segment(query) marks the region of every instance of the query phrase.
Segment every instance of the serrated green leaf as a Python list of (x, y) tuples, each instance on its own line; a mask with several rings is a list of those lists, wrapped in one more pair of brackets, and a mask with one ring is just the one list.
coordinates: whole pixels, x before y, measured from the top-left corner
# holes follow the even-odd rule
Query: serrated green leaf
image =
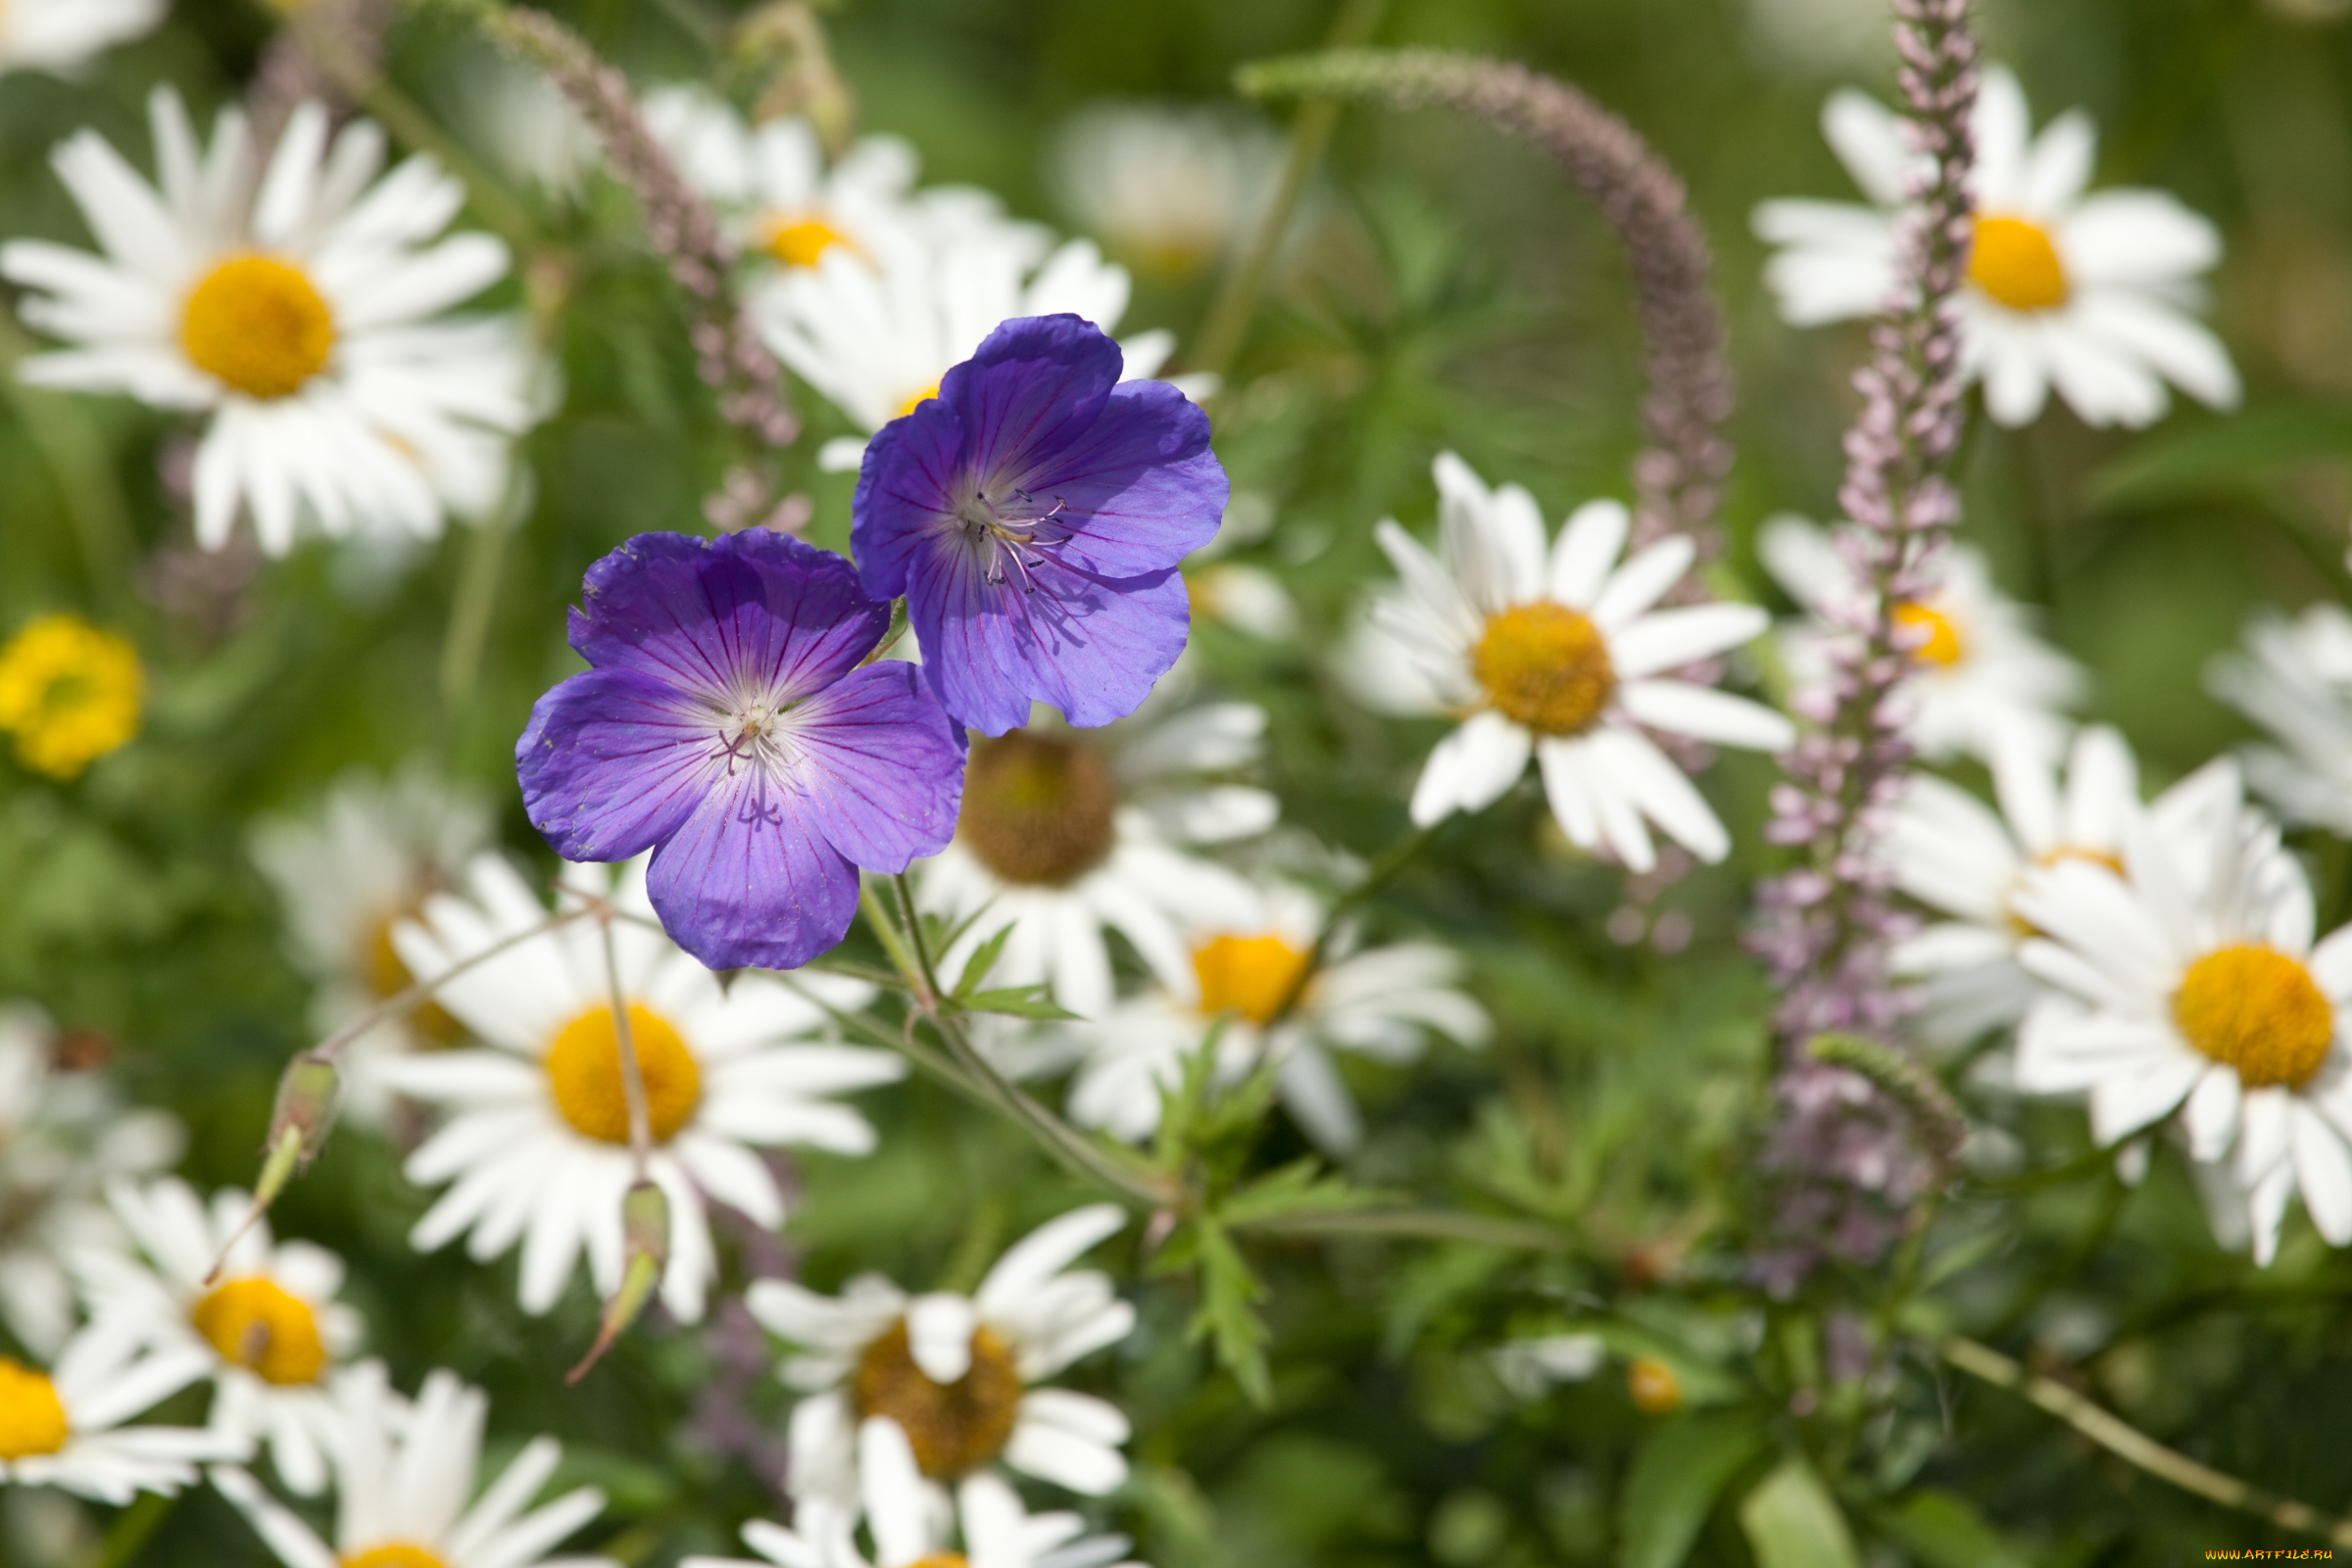
[(1385, 1200), (1381, 1195), (1354, 1188), (1340, 1178), (1326, 1174), (1319, 1160), (1306, 1156), (1234, 1191), (1216, 1207), (1220, 1222), (1229, 1226), (1243, 1226), (1293, 1213), (1321, 1212), (1356, 1208)]
[(1803, 1458), (1792, 1455), (1751, 1490), (1740, 1507), (1740, 1520), (1759, 1568), (1860, 1568), (1856, 1544), (1838, 1504), (1812, 1467)]
[(1006, 1015), (1045, 1021), (1062, 1021), (1076, 1019), (1078, 1015), (1046, 999), (1043, 986), (1027, 986), (980, 992), (957, 1000), (963, 1010)]
[(954, 997), (964, 1002), (973, 996), (995, 966), (1015, 928), (1014, 924), (1007, 924), (982, 943), (972, 954), (954, 989)]
[(1764, 1442), (1762, 1427), (1752, 1411), (1731, 1410), (1686, 1416), (1661, 1426), (1648, 1437), (1635, 1457), (1621, 1499), (1622, 1568), (1675, 1568), (1684, 1561), (1723, 1488), (1761, 1451)]
[(1908, 1494), (1898, 1507), (1876, 1511), (1870, 1520), (1877, 1533), (1904, 1550), (1926, 1568), (2029, 1568), (2031, 1558), (1996, 1531), (1972, 1504), (1954, 1494), (1926, 1488)]
[(1190, 1342), (1209, 1338), (1220, 1363), (1234, 1378), (1251, 1403), (1262, 1408), (1271, 1403), (1272, 1390), (1264, 1350), (1270, 1335), (1254, 1307), (1265, 1290), (1226, 1232), (1211, 1219), (1197, 1219), (1192, 1227), (1200, 1264), (1201, 1303), (1187, 1329)]

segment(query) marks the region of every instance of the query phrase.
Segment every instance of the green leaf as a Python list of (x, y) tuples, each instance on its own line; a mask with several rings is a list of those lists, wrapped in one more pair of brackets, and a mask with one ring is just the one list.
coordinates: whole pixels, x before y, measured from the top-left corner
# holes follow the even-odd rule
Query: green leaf
[(1924, 1489), (1907, 1495), (1899, 1507), (1875, 1511), (1870, 1520), (1876, 1532), (1916, 1559), (1925, 1568), (2029, 1568), (2030, 1557), (2002, 1536), (1968, 1501), (1946, 1491)]
[(985, 941), (973, 952), (954, 989), (954, 996), (960, 1001), (967, 1000), (974, 995), (994, 967), (1015, 928), (1015, 923), (1008, 923)]
[(1763, 1431), (1753, 1414), (1742, 1409), (1690, 1415), (1660, 1426), (1644, 1442), (1632, 1464), (1621, 1502), (1622, 1568), (1675, 1568), (1685, 1560), (1721, 1490), (1763, 1449)]
[(1740, 1519), (1759, 1568), (1860, 1568), (1859, 1556), (1850, 1531), (1836, 1501), (1810, 1465), (1803, 1458), (1792, 1455), (1750, 1491), (1740, 1509)]
[(2088, 487), (2091, 504), (2101, 509), (2147, 507), (2245, 488), (2245, 483), (2280, 466), (2308, 460), (2352, 458), (2352, 410), (2327, 405), (2287, 405), (2247, 411), (2230, 418), (2150, 437), (2093, 476)]
[(1306, 1156), (1234, 1191), (1217, 1207), (1217, 1219), (1226, 1226), (1242, 1226), (1292, 1213), (1322, 1212), (1361, 1207), (1384, 1200), (1382, 1195), (1356, 1189), (1338, 1177), (1325, 1175), (1318, 1160)]
[(1192, 1225), (1200, 1267), (1202, 1300), (1187, 1330), (1190, 1343), (1210, 1338), (1220, 1363), (1232, 1374), (1247, 1397), (1261, 1409), (1271, 1404), (1272, 1391), (1264, 1352), (1270, 1335), (1254, 1308), (1266, 1292), (1225, 1231), (1213, 1220), (1202, 1216)]
[(960, 999), (960, 1005), (966, 1010), (1006, 1015), (1045, 1021), (1072, 1020), (1079, 1016), (1046, 998), (1043, 984), (979, 992)]

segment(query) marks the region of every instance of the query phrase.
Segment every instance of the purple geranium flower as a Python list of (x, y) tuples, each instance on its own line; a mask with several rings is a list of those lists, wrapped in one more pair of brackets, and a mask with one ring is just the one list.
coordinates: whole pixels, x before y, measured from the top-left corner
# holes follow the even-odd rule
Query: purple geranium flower
[(568, 641), (593, 665), (542, 696), (515, 752), (528, 817), (564, 858), (611, 862), (656, 848), (647, 882), (655, 908), (677, 943), (711, 967), (795, 967), (841, 941), (858, 907), (858, 867), (893, 873), (947, 845), (957, 817), (963, 743), (915, 666), (895, 662), (859, 666), (886, 631), (891, 610), (861, 593), (847, 560), (777, 532), (756, 529), (712, 540), (662, 533), (639, 535), (590, 568)]
[(854, 502), (853, 541), (865, 590), (883, 599), (905, 594), (925, 661), (949, 712), (991, 736), (1027, 723), (1033, 698), (1057, 706), (1073, 725), (1102, 726), (1132, 711), (1184, 649), (1190, 609), (1178, 563), (1213, 536), (1229, 494), (1203, 414), (1172, 386), (1156, 381), (1122, 381), (1119, 348), (1085, 318), (1061, 314), (1003, 322), (968, 361), (947, 371), (939, 395), (884, 428), (867, 447)]

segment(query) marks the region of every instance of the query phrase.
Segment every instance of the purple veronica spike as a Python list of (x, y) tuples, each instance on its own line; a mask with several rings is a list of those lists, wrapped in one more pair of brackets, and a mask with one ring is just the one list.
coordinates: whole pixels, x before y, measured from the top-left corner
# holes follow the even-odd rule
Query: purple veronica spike
[(1229, 493), (1225, 474), (1210, 449), (1207, 417), (1176, 389), (1158, 381), (1120, 381), (1122, 354), (1111, 340), (1081, 317), (1062, 315), (1007, 320), (943, 380), (940, 394), (889, 425), (868, 445), (854, 502), (853, 540), (865, 591), (885, 599), (904, 594), (932, 677), (950, 713), (992, 736), (1027, 723), (1033, 698), (1058, 707), (1073, 725), (1102, 726), (1132, 711), (1184, 649), (1190, 603), (1177, 564), (1214, 535)]
[(840, 942), (857, 910), (858, 867), (892, 874), (948, 844), (956, 819), (962, 783), (962, 740), (914, 665), (889, 662), (859, 666), (887, 629), (890, 608), (861, 594), (847, 560), (776, 532), (759, 528), (711, 540), (661, 533), (640, 535), (591, 567), (569, 625), (569, 643), (594, 665), (542, 696), (515, 752), (528, 817), (565, 859), (611, 862), (656, 848), (648, 884), (655, 908), (677, 943), (710, 967), (796, 967)]

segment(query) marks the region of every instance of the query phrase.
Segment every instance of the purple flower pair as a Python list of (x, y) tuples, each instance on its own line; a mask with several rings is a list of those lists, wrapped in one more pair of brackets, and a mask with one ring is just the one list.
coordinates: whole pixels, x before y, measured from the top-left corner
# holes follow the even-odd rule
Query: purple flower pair
[[(654, 849), (648, 892), (671, 936), (710, 966), (795, 967), (839, 943), (857, 911), (858, 868), (891, 874), (943, 848), (954, 832), (962, 785), (963, 723), (995, 735), (1026, 723), (1033, 699), (1055, 704), (1075, 725), (1102, 725), (1132, 711), (1183, 650), (1190, 613), (1179, 563), (1214, 534), (1228, 492), (1202, 414), (1171, 386), (1122, 381), (1118, 347), (1079, 317), (1009, 320), (944, 379), (940, 395), (890, 425), (868, 447), (853, 509), (858, 564), (760, 529), (709, 541), (671, 534), (643, 534), (591, 568), (569, 641), (594, 666), (544, 695), (517, 746), (517, 768), (530, 819), (566, 859), (618, 860)], [(928, 664), (865, 663), (903, 592)]]

